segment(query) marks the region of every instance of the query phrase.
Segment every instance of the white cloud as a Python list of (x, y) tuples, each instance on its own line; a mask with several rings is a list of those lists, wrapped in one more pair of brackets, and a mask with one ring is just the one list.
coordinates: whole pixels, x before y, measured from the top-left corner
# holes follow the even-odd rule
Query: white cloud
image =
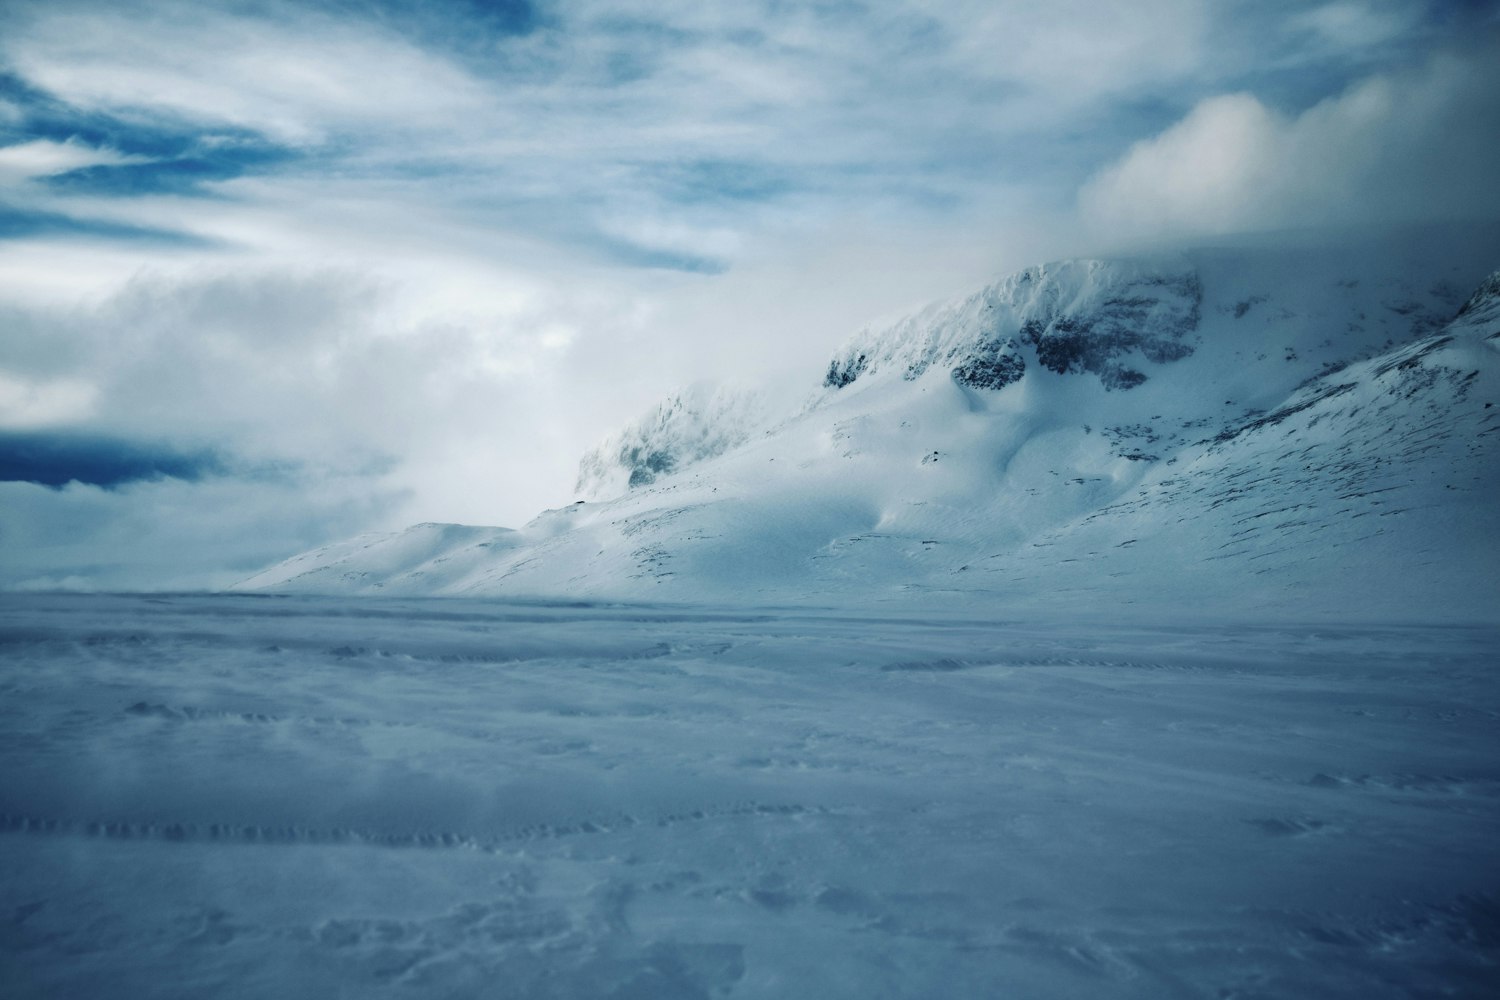
[(1374, 76), (1296, 115), (1283, 115), (1248, 93), (1208, 98), (1163, 133), (1135, 144), (1121, 159), (1098, 172), (1079, 193), (1079, 205), (1085, 219), (1115, 237), (1158, 237), (1310, 226), (1492, 217), (1500, 213), (1500, 187), (1494, 184), (1495, 135), (1500, 135), (1500, 60), (1494, 46), (1463, 56), (1440, 56), (1418, 70)]
[[(234, 179), (206, 182), (215, 198), (26, 186), (24, 210), (203, 237), (204, 246), (90, 238), (75, 232), (0, 241), (0, 416), (21, 427), (72, 426), (183, 446), (212, 445), (249, 464), (224, 482), (24, 494), (39, 537), (66, 538), (90, 518), (117, 519), (101, 543), (146, 558), (137, 536), (166, 551), (177, 517), (189, 542), (248, 533), (285, 546), (418, 519), (516, 524), (569, 499), (579, 454), (665, 394), (695, 379), (779, 371), (816, 383), (828, 351), (864, 321), (959, 292), (1035, 259), (1094, 250), (1077, 239), (1071, 200), (1088, 165), (1143, 133), (1142, 115), (1191, 104), (1223, 78), (1253, 89), (1256, 58), (1317, 77), (1334, 55), (1379, 49), (1403, 38), (1399, 8), (1334, 4), (1295, 20), (1203, 0), (1127, 5), (1019, 0), (706, 4), (684, 0), (558, 0), (537, 32), (443, 47), (369, 19), (339, 20), (296, 3), (31, 3), (0, 32), (0, 62), (61, 101), (206, 143), (235, 125), (299, 147), (300, 156)], [(1283, 114), (1249, 93), (1212, 98), (1098, 175), (1081, 200), (1089, 220), (1121, 238), (1463, 208), (1477, 166), (1493, 159), (1493, 74), (1473, 57), (1370, 82), (1303, 114)], [(121, 160), (110, 149), (40, 140), (8, 148), (17, 178)], [(728, 263), (713, 277), (628, 266), (675, 257)], [(300, 469), (294, 487), (254, 482), (254, 469), (278, 461)], [(74, 520), (46, 528), (49, 503)], [(298, 490), (320, 514), (295, 514)]]
[(93, 414), (97, 398), (97, 388), (84, 379), (28, 379), (0, 370), (0, 430), (26, 429), (74, 423), (87, 419)]
[(193, 121), (250, 128), (293, 144), (319, 143), (341, 128), (383, 126), (427, 131), (485, 104), (482, 88), (462, 70), (388, 33), (288, 7), (279, 19), (240, 16), (202, 3), (164, 2), (148, 8), (45, 9), (22, 27), (11, 29), (2, 46), (7, 61), (28, 80), (79, 107), (182, 117)]
[(1050, 104), (1069, 106), (1139, 90), (1143, 85), (1176, 79), (1200, 70), (1207, 51), (1207, 34), (1211, 22), (1209, 5), (1199, 0), (1161, 0), (1148, 4), (1102, 4), (1089, 0), (1054, 0), (1048, 4), (979, 2), (950, 6), (943, 17), (956, 53), (971, 73), (1013, 81)]
[(417, 282), (374, 270), (245, 266), (234, 269), (193, 267), (142, 275), (93, 305), (12, 307), (5, 324), (22, 335), (0, 343), (0, 425), (102, 431), (132, 440), (223, 451), (232, 475), (254, 477), (261, 467), (292, 467), (315, 479), (363, 479), (371, 493), (404, 498), (384, 511), (392, 517), (516, 523), (545, 506), (566, 502), (577, 456), (597, 430), (600, 373), (587, 359), (591, 343), (619, 337), (632, 309), (606, 287), (572, 292), (521, 272), (464, 267)]
[(0, 532), (0, 589), (172, 589), (226, 586), (287, 555), (382, 520), (403, 499), (392, 491), (373, 489), (367, 478), (309, 478), (288, 476), (270, 480), (222, 479), (191, 483), (171, 479), (137, 482), (112, 490), (74, 483), (56, 490), (28, 483), (0, 482), (0, 509), (5, 510), (5, 531)]
[[(182, 0), (117, 5), (34, 3), (0, 35), (0, 54), (23, 77), (66, 101), (148, 122), (249, 128), (331, 159), (279, 168), (273, 197), (305, 194), (292, 230), (318, 229), (372, 178), (389, 182), (380, 196), (414, 214), (444, 203), (464, 214), (493, 210), (486, 224), (545, 241), (594, 241), (596, 254), (622, 242), (686, 258), (742, 259), (782, 205), (812, 225), (870, 206), (889, 206), (907, 218), (956, 214), (995, 198), (995, 171), (1029, 171), (1029, 191), (1016, 193), (1015, 210), (1064, 200), (1078, 180), (1078, 160), (1038, 154), (1055, 141), (1087, 146), (1105, 131), (1133, 134), (1133, 113), (1111, 114), (1118, 101), (1170, 99), (1211, 79), (1242, 73), (1264, 44), (1297, 47), (1238, 8), (1199, 0), (1165, 0), (1145, 5), (1102, 5), (1084, 0), (933, 0), (797, 6), (766, 0), (727, 5), (668, 0), (558, 0), (536, 32), (446, 48), (373, 19), (341, 18), (297, 4), (220, 5)], [(255, 246), (274, 244), (289, 227), (227, 206), (191, 213), (161, 198), (114, 209), (68, 195), (69, 204), (103, 214), (133, 211), (132, 225), (172, 227)], [(1340, 32), (1346, 49), (1377, 43), (1414, 8), (1406, 0), (1374, 9), (1348, 0), (1304, 13), (1300, 34)], [(702, 163), (742, 165), (761, 172), (773, 194), (739, 198), (728, 181), (683, 175)]]
[(1396, 39), (1411, 30), (1423, 12), (1422, 5), (1401, 2), (1373, 4), (1354, 0), (1338, 0), (1332, 3), (1323, 4), (1290, 18), (1289, 28), (1314, 33), (1324, 44), (1340, 49), (1372, 47)]
[(112, 166), (148, 162), (148, 158), (123, 154), (109, 148), (92, 146), (75, 139), (58, 142), (44, 138), (0, 147), (0, 186), (35, 178), (51, 176), (82, 168), (94, 166)]
[(462, 159), (509, 167), (499, 156), (539, 157), (551, 165), (584, 152), (607, 163), (670, 162), (693, 156), (749, 156), (793, 163), (842, 163), (918, 156), (939, 141), (971, 140), (997, 129), (1033, 128), (1058, 112), (1192, 72), (1202, 64), (1210, 7), (1204, 0), (1160, 0), (1148, 8), (1114, 9), (1079, 0), (1040, 5), (1025, 0), (879, 3), (793, 10), (770, 0), (729, 5), (566, 0), (549, 8), (549, 25), (530, 36), (495, 39), (491, 56), (476, 63), (420, 46), (373, 21), (340, 20), (293, 5), (273, 5), (265, 17), (184, 0), (118, 6), (38, 5), (9, 25), (0, 52), (25, 79), (80, 107), (254, 129), (298, 146), (358, 133), (360, 157)]

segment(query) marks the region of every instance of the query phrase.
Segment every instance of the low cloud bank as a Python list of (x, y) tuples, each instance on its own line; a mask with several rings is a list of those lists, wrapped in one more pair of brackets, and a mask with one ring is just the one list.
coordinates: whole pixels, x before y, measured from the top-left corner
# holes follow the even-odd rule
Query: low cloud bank
[(1500, 186), (1493, 183), (1500, 125), (1500, 46), (1489, 45), (1476, 52), (1443, 55), (1414, 70), (1373, 76), (1297, 114), (1283, 114), (1250, 93), (1232, 93), (1203, 100), (1172, 127), (1131, 147), (1122, 158), (1098, 172), (1079, 193), (1082, 220), (1115, 239), (1177, 237), (1306, 226), (1470, 220), (1500, 216)]

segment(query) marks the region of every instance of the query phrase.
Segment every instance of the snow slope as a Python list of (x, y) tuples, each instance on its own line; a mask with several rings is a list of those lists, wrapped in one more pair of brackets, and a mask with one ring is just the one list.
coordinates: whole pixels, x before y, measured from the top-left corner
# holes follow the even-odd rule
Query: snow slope
[(700, 384), (676, 393), (584, 455), (581, 459), (576, 493), (586, 500), (605, 500), (656, 481), (660, 477), (737, 448), (765, 429), (776, 414), (769, 401), (754, 390)]
[(835, 354), (809, 403), (778, 413), (705, 390), (671, 401), (585, 458), (580, 483), (606, 499), (547, 512), (515, 533), (444, 537), (432, 528), (310, 552), (246, 581), (246, 589), (331, 593), (530, 595), (799, 603), (947, 603), (1020, 612), (1064, 603), (1105, 616), (1122, 609), (1433, 620), (1493, 620), (1500, 615), (1500, 506), (1492, 502), (1500, 483), (1497, 282), (1471, 248), (1375, 245), (1335, 251), (1224, 249), (1129, 261), (1073, 261), (1027, 269), (958, 302), (934, 307), (885, 329), (863, 331)]

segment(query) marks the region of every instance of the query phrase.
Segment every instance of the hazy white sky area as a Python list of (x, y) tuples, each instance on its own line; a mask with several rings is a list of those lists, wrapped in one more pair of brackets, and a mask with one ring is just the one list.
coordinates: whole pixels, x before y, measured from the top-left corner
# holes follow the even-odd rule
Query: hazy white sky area
[(791, 392), (815, 389), (827, 357), (854, 329), (1039, 260), (1273, 230), (1500, 219), (1500, 3), (1427, 0), (1166, 0), (1113, 4), (1000, 0), (688, 3), (675, 0), (243, 0), (10, 0), (0, 8), (0, 587), (221, 585), (317, 543), (424, 520), (514, 525), (570, 500), (580, 453), (668, 392), (696, 380), (775, 379)]

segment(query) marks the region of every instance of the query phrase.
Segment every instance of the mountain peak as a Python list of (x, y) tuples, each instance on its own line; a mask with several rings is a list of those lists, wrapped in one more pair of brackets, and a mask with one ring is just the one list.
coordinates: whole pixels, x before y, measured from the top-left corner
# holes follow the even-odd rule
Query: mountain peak
[(764, 427), (771, 410), (763, 392), (747, 388), (699, 383), (675, 392), (585, 454), (580, 461), (576, 494), (587, 500), (608, 499), (735, 448)]
[(839, 390), (863, 377), (897, 371), (910, 382), (935, 369), (945, 370), (956, 383), (976, 389), (1002, 389), (1023, 379), (1030, 364), (1060, 374), (1090, 374), (1108, 389), (1131, 389), (1148, 379), (1145, 369), (1191, 355), (1203, 292), (1195, 266), (1185, 258), (1149, 258), (1129, 260), (1074, 259), (1031, 267), (1011, 275), (962, 300), (931, 307), (882, 331), (865, 330), (850, 340), (829, 363), (823, 385)]
[[(1491, 619), (1500, 603), (1500, 584), (1493, 572), (1500, 480), (1500, 357), (1487, 340), (1500, 335), (1500, 281), (1452, 258), (1229, 249), (1144, 261), (1070, 261), (1025, 269), (964, 298), (854, 337), (836, 357), (822, 388), (795, 406), (761, 392), (698, 385), (673, 395), (583, 458), (579, 490), (602, 501), (548, 511), (515, 533), (471, 534), (432, 527), (334, 547), (293, 560), (250, 581), (256, 589), (824, 603), (970, 604), (1036, 614), (1136, 605), (1174, 616), (1183, 609), (1363, 618)], [(1463, 285), (1480, 288), (1460, 311)]]
[(1456, 318), (1469, 323), (1481, 323), (1500, 319), (1500, 269), (1488, 276), (1465, 303), (1459, 312)]

